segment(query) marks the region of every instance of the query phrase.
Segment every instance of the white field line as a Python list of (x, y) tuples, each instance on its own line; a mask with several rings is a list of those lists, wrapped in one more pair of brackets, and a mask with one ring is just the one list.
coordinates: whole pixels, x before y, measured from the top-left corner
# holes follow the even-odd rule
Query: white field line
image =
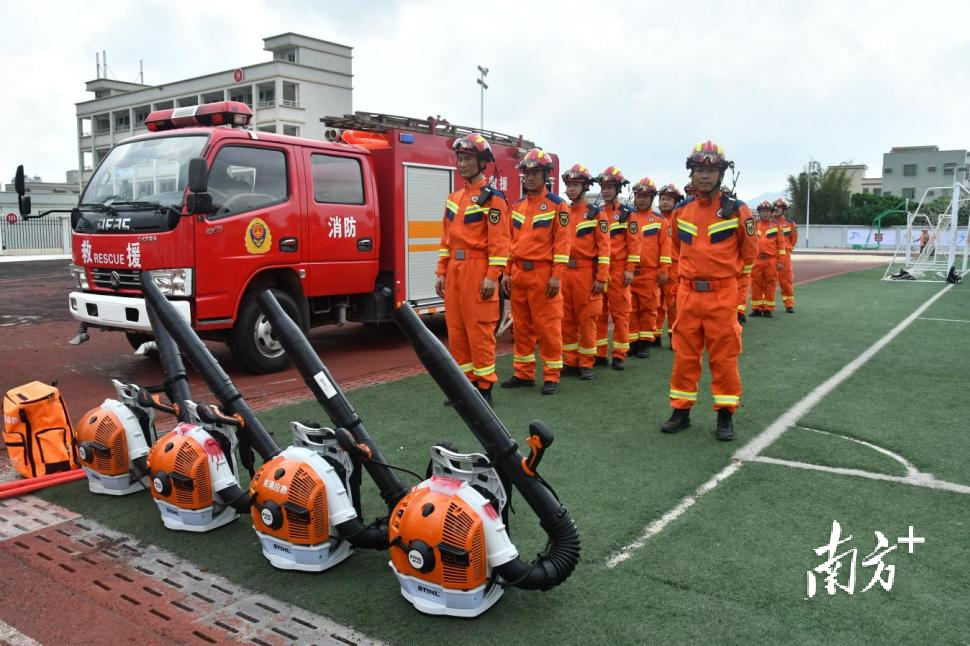
[(23, 633), (14, 627), (0, 620), (0, 643), (7, 644), (11, 646), (41, 646), (41, 644)]
[(739, 469), (743, 462), (752, 460), (809, 412), (824, 398), (856, 372), (954, 286), (949, 284), (926, 301), (902, 321), (853, 360), (791, 407), (764, 430), (753, 438), (732, 456), (732, 462), (699, 487), (694, 493), (686, 497), (673, 509), (646, 526), (639, 537), (608, 557), (606, 562), (607, 568), (613, 568), (629, 558), (635, 550), (643, 546), (650, 539), (694, 505), (700, 497), (710, 492)]
[(789, 467), (864, 478), (874, 480), (893, 482), (933, 489), (965, 494), (970, 494), (970, 486), (936, 479), (932, 474), (923, 473), (909, 474), (905, 476), (897, 476), (848, 468), (833, 467), (761, 456), (757, 456), (749, 461), (754, 462), (779, 465)]
[(962, 323), (970, 323), (970, 320), (950, 319), (942, 318), (938, 318), (922, 317), (918, 320), (929, 321), (951, 322)]

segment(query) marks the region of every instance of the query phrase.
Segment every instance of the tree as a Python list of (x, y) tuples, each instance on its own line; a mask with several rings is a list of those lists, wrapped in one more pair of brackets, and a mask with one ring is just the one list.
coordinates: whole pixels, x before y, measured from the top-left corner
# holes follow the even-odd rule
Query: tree
[(811, 192), (811, 211), (810, 215), (812, 224), (842, 224), (849, 210), (850, 202), (850, 179), (844, 168), (831, 167), (821, 173), (807, 166), (796, 176), (792, 175), (788, 177), (788, 191), (790, 196), (792, 216), (796, 222), (804, 224), (806, 220), (806, 210), (809, 188)]
[(893, 196), (879, 196), (872, 194), (866, 194), (856, 193), (851, 196), (849, 209), (844, 220), (838, 223), (867, 226), (871, 225), (876, 217), (890, 211), (896, 210), (902, 212), (886, 214), (881, 222), (884, 227), (906, 224), (906, 217), (905, 213), (906, 201), (901, 198)]

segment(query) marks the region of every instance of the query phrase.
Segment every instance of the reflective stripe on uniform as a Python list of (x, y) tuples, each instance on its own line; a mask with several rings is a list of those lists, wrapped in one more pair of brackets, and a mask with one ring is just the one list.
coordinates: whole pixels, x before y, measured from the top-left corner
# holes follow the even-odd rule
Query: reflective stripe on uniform
[(560, 360), (549, 361), (543, 360), (543, 363), (545, 367), (553, 369), (561, 369), (563, 366), (563, 362), (560, 358)]
[(596, 347), (588, 348), (580, 346), (578, 351), (580, 355), (585, 355), (590, 356), (596, 354)]
[(671, 257), (667, 256), (660, 256), (659, 261), (660, 263), (665, 264), (671, 264), (672, 262)]
[(713, 395), (715, 405), (716, 404), (729, 405), (739, 405), (740, 396), (730, 395), (717, 395)]
[(527, 355), (513, 355), (513, 362), (524, 363), (535, 363), (536, 359), (534, 353)]
[(568, 255), (555, 254), (553, 259), (555, 263), (568, 263), (570, 259)]
[(452, 212), (453, 213), (457, 213), (458, 207), (459, 209), (458, 204), (449, 199), (450, 200), (446, 200), (446, 209)]
[(474, 368), (473, 371), (474, 375), (480, 377), (489, 375), (495, 372), (495, 363), (490, 365), (482, 368)]
[(465, 363), (467, 364), (462, 364), (458, 367), (462, 370), (462, 372), (468, 373), (473, 371), (473, 367), (474, 367), (472, 363)]
[(708, 227), (708, 235), (736, 228), (740, 225), (737, 219), (732, 219), (713, 224)]
[(605, 339), (597, 339), (596, 342), (597, 347), (606, 346), (608, 343), (608, 339), (604, 338)]
[(600, 256), (597, 257), (597, 262), (600, 264), (610, 264), (610, 257), (608, 256), (604, 257)]
[(639, 255), (628, 255), (627, 260), (629, 262), (635, 263), (639, 263), (641, 259)]
[(562, 349), (566, 352), (575, 351), (579, 349), (579, 344), (577, 343), (572, 343), (568, 344), (564, 344)]
[(692, 392), (680, 391), (673, 389), (669, 390), (669, 399), (680, 399), (690, 401), (697, 401), (697, 391)]
[(614, 341), (613, 345), (614, 349), (618, 349), (627, 350), (629, 349), (629, 343), (618, 342)]
[(507, 257), (491, 257), (491, 255), (488, 259), (488, 264), (491, 266), (501, 266), (503, 267), (507, 265), (508, 259)]
[(450, 253), (448, 249), (449, 248), (439, 248), (439, 257), (442, 258), (446, 258), (450, 257)]
[(687, 233), (696, 237), (697, 233), (697, 226), (695, 225), (677, 218), (676, 223), (678, 229)]
[(524, 215), (516, 211), (512, 211), (511, 215), (512, 219), (520, 224), (524, 223), (525, 219)]
[(750, 274), (753, 268), (753, 264), (747, 264), (743, 266), (742, 274)]

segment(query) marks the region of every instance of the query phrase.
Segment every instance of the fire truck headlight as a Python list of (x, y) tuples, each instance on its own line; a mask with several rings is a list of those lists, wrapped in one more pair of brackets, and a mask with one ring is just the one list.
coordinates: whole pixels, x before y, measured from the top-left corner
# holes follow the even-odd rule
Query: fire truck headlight
[(193, 295), (192, 268), (177, 268), (175, 269), (160, 269), (152, 270), (155, 284), (164, 295), (182, 297)]
[(86, 271), (84, 267), (71, 264), (69, 268), (71, 274), (77, 288), (81, 290), (87, 290), (89, 287), (86, 274)]

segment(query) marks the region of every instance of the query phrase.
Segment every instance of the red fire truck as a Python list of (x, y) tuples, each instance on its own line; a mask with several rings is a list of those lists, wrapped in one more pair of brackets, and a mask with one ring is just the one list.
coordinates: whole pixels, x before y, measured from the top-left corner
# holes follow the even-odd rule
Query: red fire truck
[[(284, 307), (304, 328), (355, 321), (375, 324), (387, 320), (395, 302), (408, 301), (421, 313), (441, 312), (442, 303), (433, 290), (445, 197), (462, 179), (456, 176), (451, 142), (473, 130), (435, 119), (416, 119), (360, 112), (340, 118), (326, 118), (329, 142), (254, 131), (248, 128), (252, 113), (244, 103), (225, 102), (151, 112), (145, 122), (149, 133), (119, 143), (97, 167), (72, 213), (72, 272), (78, 288), (69, 295), (70, 312), (81, 324), (79, 339), (86, 338), (87, 327), (124, 331), (134, 347), (150, 339), (150, 328), (139, 286), (140, 271), (152, 270), (161, 289), (204, 338), (227, 341), (236, 360), (252, 372), (270, 372), (284, 368), (288, 361), (253, 296), (271, 287)], [(497, 161), (485, 171), (513, 203), (522, 194), (517, 162), (534, 143), (516, 137), (485, 131)], [(29, 197), (20, 210), (28, 216)]]

